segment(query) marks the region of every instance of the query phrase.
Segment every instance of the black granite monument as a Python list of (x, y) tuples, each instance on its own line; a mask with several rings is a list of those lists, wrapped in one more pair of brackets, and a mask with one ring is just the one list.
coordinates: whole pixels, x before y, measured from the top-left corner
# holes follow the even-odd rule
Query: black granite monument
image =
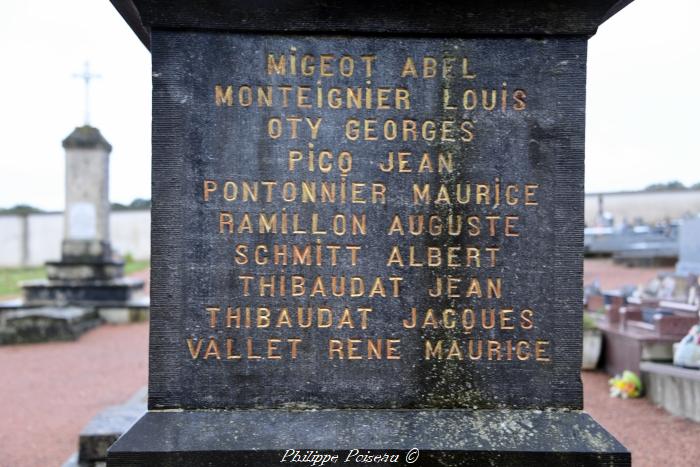
[(584, 136), (586, 43), (599, 24), (629, 1), (428, 1), (424, 2), (218, 1), (112, 1), (151, 52), (153, 63), (153, 211), (149, 412), (110, 448), (108, 465), (327, 465), (364, 462), (385, 465), (630, 465), (630, 453), (582, 410), (581, 366)]

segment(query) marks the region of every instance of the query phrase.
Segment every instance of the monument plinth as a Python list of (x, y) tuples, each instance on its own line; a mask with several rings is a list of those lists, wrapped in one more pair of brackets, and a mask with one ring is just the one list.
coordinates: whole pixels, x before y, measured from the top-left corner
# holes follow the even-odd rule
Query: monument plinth
[(581, 379), (584, 137), (586, 42), (599, 23), (627, 2), (498, 2), (429, 2), (398, 4), (381, 1), (358, 4), (315, 2), (114, 2), (116, 7), (151, 50), (153, 63), (153, 208), (149, 412), (110, 449), (108, 465), (274, 465), (307, 455), (337, 456), (333, 463), (356, 462), (359, 456), (376, 456), (380, 464), (448, 465), (630, 465), (630, 454), (583, 411)]
[(114, 257), (109, 240), (109, 158), (112, 148), (97, 128), (85, 125), (75, 129), (63, 142), (66, 157), (64, 231), (61, 260), (46, 263), (48, 280), (30, 281), (23, 283), (24, 301), (27, 306), (45, 305), (112, 306), (126, 305), (131, 299), (133, 293), (143, 288), (143, 281), (124, 278), (124, 262)]

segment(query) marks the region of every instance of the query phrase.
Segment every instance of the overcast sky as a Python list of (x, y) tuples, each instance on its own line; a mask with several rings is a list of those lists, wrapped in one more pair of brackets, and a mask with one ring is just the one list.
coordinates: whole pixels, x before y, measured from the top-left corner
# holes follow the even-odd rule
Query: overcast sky
[[(112, 201), (127, 203), (137, 197), (150, 198), (150, 55), (107, 0), (28, 1), (24, 0), (1, 0), (0, 5), (0, 54), (3, 72), (0, 78), (0, 127), (3, 154), (0, 158), (0, 208), (26, 203), (46, 209), (63, 209), (64, 163), (61, 140), (84, 121), (83, 83), (71, 76), (82, 71), (84, 61), (89, 59), (93, 71), (103, 76), (91, 85), (91, 121), (113, 145), (110, 194)], [(698, 85), (700, 74), (700, 3), (696, 0), (636, 0), (601, 27), (589, 44), (586, 164), (586, 189), (590, 192), (640, 189), (652, 183), (679, 180), (687, 184), (700, 182), (700, 91)]]

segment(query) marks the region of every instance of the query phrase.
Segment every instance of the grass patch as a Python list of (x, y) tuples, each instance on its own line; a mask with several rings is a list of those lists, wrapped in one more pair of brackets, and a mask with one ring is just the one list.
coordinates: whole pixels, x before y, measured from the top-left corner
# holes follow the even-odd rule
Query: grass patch
[(0, 268), (0, 297), (7, 296), (19, 295), (22, 293), (18, 282), (29, 280), (46, 278), (46, 274), (45, 267), (41, 266), (36, 267), (16, 268)]
[(150, 260), (127, 260), (125, 266), (125, 274), (127, 275), (147, 269), (150, 267)]
[[(44, 266), (34, 266), (36, 267), (12, 268), (0, 268), (0, 297), (4, 298), (21, 295), (21, 288), (19, 282), (36, 279), (46, 279), (46, 271)], [(127, 275), (147, 269), (150, 265), (149, 260), (128, 260), (125, 265), (125, 274)]]

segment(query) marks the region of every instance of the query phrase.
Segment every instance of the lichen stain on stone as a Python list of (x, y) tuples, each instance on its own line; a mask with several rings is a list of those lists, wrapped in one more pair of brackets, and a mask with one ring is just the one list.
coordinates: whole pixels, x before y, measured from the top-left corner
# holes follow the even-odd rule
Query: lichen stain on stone
[(585, 444), (590, 446), (597, 451), (606, 452), (614, 449), (616, 447), (610, 441), (610, 437), (605, 437), (603, 432), (590, 425), (586, 426), (574, 426), (573, 429), (578, 435), (582, 439), (586, 441)]

